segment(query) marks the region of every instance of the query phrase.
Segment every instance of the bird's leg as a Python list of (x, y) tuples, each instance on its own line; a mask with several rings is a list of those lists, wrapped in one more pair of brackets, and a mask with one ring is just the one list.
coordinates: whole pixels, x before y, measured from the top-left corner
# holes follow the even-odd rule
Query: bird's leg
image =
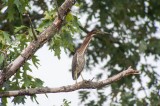
[(77, 83), (77, 71), (76, 73), (76, 85)]
[(93, 81), (94, 77), (91, 79), (89, 80), (92, 81)]
[(95, 78), (94, 76), (91, 81)]
[(82, 75), (83, 74), (80, 74), (83, 81), (84, 81), (84, 79)]

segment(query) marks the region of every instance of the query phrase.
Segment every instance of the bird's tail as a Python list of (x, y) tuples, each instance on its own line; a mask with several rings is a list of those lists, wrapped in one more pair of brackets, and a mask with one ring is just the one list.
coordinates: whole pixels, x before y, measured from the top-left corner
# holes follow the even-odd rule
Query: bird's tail
[(79, 78), (80, 74), (80, 73), (75, 72), (77, 71), (72, 71), (72, 78), (73, 80), (77, 80)]

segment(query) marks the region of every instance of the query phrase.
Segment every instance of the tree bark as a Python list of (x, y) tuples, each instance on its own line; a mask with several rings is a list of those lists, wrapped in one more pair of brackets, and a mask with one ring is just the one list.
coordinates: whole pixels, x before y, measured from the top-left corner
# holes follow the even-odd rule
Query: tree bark
[(75, 0), (65, 0), (65, 1), (58, 9), (58, 17), (53, 21), (52, 25), (51, 25), (42, 32), (37, 38), (38, 39), (33, 41), (22, 51), (21, 55), (18, 56), (13, 62), (8, 65), (5, 71), (6, 72), (0, 72), (0, 86), (3, 86), (3, 83), (7, 80), (13, 75), (14, 75), (21, 66), (29, 59), (30, 59), (33, 54), (49, 40), (51, 39), (62, 26), (63, 21), (65, 17), (70, 10), (73, 5), (75, 4)]
[(133, 69), (130, 66), (128, 69), (121, 72), (116, 75), (113, 76), (107, 79), (101, 81), (95, 82), (94, 82), (91, 80), (85, 80), (76, 84), (70, 85), (54, 88), (50, 88), (46, 87), (38, 88), (25, 89), (10, 91), (0, 92), (0, 97), (8, 97), (15, 96), (30, 95), (38, 94), (53, 93), (68, 92), (70, 92), (81, 89), (98, 89), (110, 84), (119, 80), (124, 77), (128, 76), (129, 75), (139, 74), (139, 72), (138, 71)]

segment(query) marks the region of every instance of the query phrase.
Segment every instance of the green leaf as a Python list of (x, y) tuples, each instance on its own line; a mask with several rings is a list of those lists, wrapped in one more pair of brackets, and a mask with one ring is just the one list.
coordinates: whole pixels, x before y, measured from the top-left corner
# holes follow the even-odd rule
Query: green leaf
[(27, 74), (25, 78), (24, 77), (24, 82), (23, 86), (26, 88), (30, 88), (30, 87), (32, 83), (31, 78), (27, 77), (29, 76)]
[(73, 21), (73, 17), (74, 18), (72, 14), (70, 13), (68, 13), (66, 17), (66, 21), (68, 22)]
[(18, 27), (15, 27), (15, 28), (14, 32), (17, 33), (22, 30), (24, 29), (28, 29), (28, 27), (23, 25), (22, 25)]
[(39, 58), (38, 60), (37, 56), (33, 55), (32, 58), (32, 62), (37, 69), (38, 69), (38, 65), (41, 64), (39, 62)]
[(79, 3), (75, 3), (75, 5), (73, 6), (80, 7), (82, 6), (82, 2), (81, 4)]
[(87, 100), (89, 96), (90, 92), (84, 91), (79, 91), (79, 97), (81, 100), (81, 102), (83, 102)]
[(140, 53), (144, 53), (147, 48), (147, 43), (145, 41), (141, 41), (141, 43), (139, 45), (139, 49)]
[(63, 105), (60, 106), (70, 106), (71, 103), (72, 102), (65, 99), (63, 99)]
[(0, 30), (0, 43), (4, 45), (5, 47), (6, 45), (11, 43), (11, 39), (10, 38), (11, 35), (9, 34), (5, 31)]
[(11, 42), (10, 35), (11, 34), (6, 33), (8, 32), (3, 31), (3, 35), (5, 40), (9, 43)]
[(30, 67), (29, 68), (30, 64), (29, 62), (26, 62), (23, 67), (24, 72), (25, 71), (29, 71), (32, 72), (31, 68)]
[(25, 102), (26, 97), (24, 96), (16, 96), (18, 97), (14, 97), (12, 101), (13, 102), (15, 103), (13, 104), (20, 104), (20, 103), (24, 104)]
[[(21, 3), (19, 0), (14, 0), (14, 4), (16, 4), (17, 8), (20, 9)], [(19, 11), (20, 11), (20, 10), (19, 9)]]
[(33, 36), (34, 36), (31, 28), (28, 28), (28, 30), (29, 36), (33, 38)]
[(38, 78), (35, 78), (36, 85), (35, 83), (36, 87), (42, 87), (42, 86), (44, 82)]
[(1, 101), (0, 106), (7, 106), (7, 98), (1, 98)]
[(10, 20), (8, 21), (12, 21), (14, 19), (13, 15), (14, 17), (15, 9), (13, 3), (14, 5), (13, 1), (14, 2), (13, 0), (9, 0), (8, 3), (8, 17), (6, 17)]
[(50, 45), (51, 45), (49, 49), (52, 50), (54, 50), (54, 55), (58, 57), (58, 59), (60, 59), (60, 55), (61, 51), (60, 47), (62, 42), (61, 41), (61, 37), (59, 35), (55, 35), (53, 39), (52, 40)]
[(0, 66), (2, 64), (5, 58), (4, 57), (1, 53), (0, 55)]
[(59, 60), (60, 58), (60, 56), (61, 50), (59, 45), (58, 47), (59, 43), (56, 43), (56, 48), (55, 46), (54, 53), (55, 51), (54, 55), (58, 57)]
[(3, 33), (2, 29), (1, 31), (0, 29), (0, 43), (3, 45), (5, 45), (5, 39)]
[(56, 14), (57, 11), (54, 9), (53, 10), (44, 12), (45, 17), (43, 18), (46, 20), (53, 20), (55, 18)]
[(31, 96), (30, 97), (33, 103), (35, 100), (38, 105), (39, 103), (36, 98), (38, 97), (35, 95)]
[(48, 12), (43, 13), (45, 14), (45, 17), (43, 18), (51, 20), (52, 18), (51, 14)]

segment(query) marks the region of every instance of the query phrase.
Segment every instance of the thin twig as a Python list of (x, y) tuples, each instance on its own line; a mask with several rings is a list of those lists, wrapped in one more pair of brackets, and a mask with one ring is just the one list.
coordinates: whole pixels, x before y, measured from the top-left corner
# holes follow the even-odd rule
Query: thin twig
[(85, 28), (79, 25), (79, 28), (83, 31), (88, 34), (90, 31), (89, 31)]

